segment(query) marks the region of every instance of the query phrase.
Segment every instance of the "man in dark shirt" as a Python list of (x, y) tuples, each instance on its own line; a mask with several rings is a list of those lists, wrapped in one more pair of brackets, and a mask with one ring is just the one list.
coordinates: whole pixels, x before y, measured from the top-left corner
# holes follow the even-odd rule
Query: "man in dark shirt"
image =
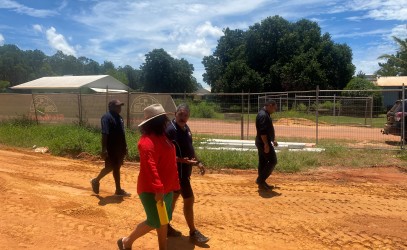
[(270, 100), (265, 103), (263, 108), (258, 112), (256, 119), (256, 129), (257, 133), (256, 135), (255, 144), (258, 150), (258, 157), (259, 161), (258, 166), (258, 177), (256, 181), (260, 190), (268, 190), (274, 188), (271, 186), (266, 183), (266, 179), (270, 176), (274, 169), (277, 163), (277, 157), (275, 152), (274, 147), (279, 145), (275, 139), (275, 133), (271, 117), (269, 116), (277, 110), (277, 105), (274, 100)]
[[(183, 103), (176, 108), (175, 118), (169, 124), (166, 131), (168, 137), (173, 143), (176, 149), (177, 165), (180, 184), (180, 191), (174, 193), (172, 208), (174, 212), (176, 202), (180, 194), (183, 198), (184, 204), (183, 210), (186, 221), (190, 230), (189, 234), (192, 241), (199, 244), (206, 243), (210, 239), (197, 230), (194, 223), (194, 213), (193, 208), (194, 200), (194, 196), (190, 181), (190, 178), (192, 170), (192, 166), (198, 164), (202, 175), (205, 173), (203, 166), (200, 164), (196, 157), (192, 141), (192, 134), (187, 124), (190, 114), (189, 106)], [(175, 229), (169, 224), (168, 227), (168, 236), (181, 236), (181, 232)]]
[(131, 195), (121, 188), (120, 179), (120, 169), (127, 151), (127, 146), (125, 136), (124, 124), (123, 119), (120, 115), (121, 109), (124, 104), (118, 100), (113, 100), (108, 103), (109, 111), (101, 117), (102, 137), (102, 151), (101, 155), (105, 162), (105, 167), (102, 169), (97, 177), (91, 180), (92, 189), (95, 194), (99, 194), (100, 180), (109, 173), (113, 171), (113, 175), (116, 188), (115, 195), (120, 196), (127, 196)]

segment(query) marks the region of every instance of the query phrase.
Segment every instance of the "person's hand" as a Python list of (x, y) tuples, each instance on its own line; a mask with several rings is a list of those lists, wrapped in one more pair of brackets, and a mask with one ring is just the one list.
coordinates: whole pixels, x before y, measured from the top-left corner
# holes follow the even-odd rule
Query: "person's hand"
[(278, 143), (279, 142), (275, 141), (273, 143), (275, 147), (278, 147)]
[(108, 155), (108, 154), (107, 150), (102, 150), (101, 157), (104, 161), (107, 157)]
[(198, 164), (199, 169), (199, 173), (203, 176), (204, 175), (206, 170), (205, 169), (204, 165), (200, 162)]
[(155, 199), (157, 203), (158, 201), (163, 200), (164, 196), (164, 194), (162, 193), (156, 193), (155, 195)]
[(265, 144), (264, 147), (264, 153), (266, 153), (266, 154), (270, 152), (270, 146), (267, 144)]
[(198, 160), (194, 159), (196, 158), (190, 158), (192, 159), (187, 158), (187, 162), (186, 163), (191, 165), (195, 165), (199, 163)]

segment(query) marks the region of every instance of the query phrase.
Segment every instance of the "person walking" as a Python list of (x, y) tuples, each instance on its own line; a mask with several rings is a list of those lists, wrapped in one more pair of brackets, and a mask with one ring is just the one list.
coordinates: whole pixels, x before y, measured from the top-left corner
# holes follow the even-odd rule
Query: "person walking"
[[(208, 242), (209, 238), (203, 235), (200, 231), (196, 229), (194, 219), (194, 211), (193, 207), (195, 199), (193, 191), (191, 186), (190, 179), (192, 171), (192, 166), (197, 164), (200, 168), (200, 172), (203, 176), (205, 172), (203, 165), (198, 161), (193, 147), (193, 143), (191, 131), (187, 124), (190, 114), (190, 110), (187, 104), (182, 104), (177, 107), (175, 114), (175, 117), (168, 125), (166, 130), (167, 136), (174, 144), (176, 149), (178, 173), (180, 184), (180, 190), (174, 193), (174, 197), (172, 206), (172, 210), (174, 210), (176, 202), (180, 195), (182, 196), (184, 204), (183, 210), (186, 221), (189, 228), (189, 236), (192, 241), (196, 243), (201, 244)], [(177, 237), (182, 236), (181, 232), (175, 229), (169, 224), (168, 227), (168, 236)]]
[(154, 104), (144, 108), (144, 114), (145, 120), (138, 125), (142, 134), (138, 143), (138, 147), (140, 158), (140, 170), (137, 185), (137, 191), (147, 216), (146, 220), (138, 224), (128, 237), (120, 238), (117, 242), (119, 249), (131, 249), (134, 242), (139, 238), (154, 229), (156, 229), (160, 250), (167, 249), (167, 224), (162, 225), (156, 203), (164, 201), (169, 222), (172, 217), (172, 211), (173, 191), (179, 189), (179, 183), (177, 171), (175, 147), (165, 135), (166, 126), (169, 120), (163, 107), (159, 104)]
[(275, 138), (275, 132), (271, 117), (270, 115), (277, 111), (277, 103), (273, 100), (268, 100), (260, 110), (256, 117), (256, 132), (255, 144), (258, 150), (258, 176), (256, 182), (260, 190), (269, 190), (273, 188), (273, 186), (269, 185), (266, 181), (273, 171), (277, 163), (277, 158), (276, 153), (274, 147), (279, 146)]
[(125, 137), (125, 132), (123, 119), (120, 115), (122, 107), (125, 104), (116, 99), (110, 101), (108, 105), (109, 111), (101, 117), (102, 145), (102, 151), (101, 156), (104, 160), (105, 164), (104, 168), (100, 172), (97, 177), (92, 179), (91, 182), (92, 189), (95, 194), (99, 194), (100, 180), (105, 176), (111, 172), (113, 172), (116, 190), (115, 191), (115, 195), (120, 196), (130, 196), (131, 194), (126, 192), (125, 190), (121, 188), (120, 177), (120, 169), (123, 163), (125, 155), (127, 154), (127, 145)]

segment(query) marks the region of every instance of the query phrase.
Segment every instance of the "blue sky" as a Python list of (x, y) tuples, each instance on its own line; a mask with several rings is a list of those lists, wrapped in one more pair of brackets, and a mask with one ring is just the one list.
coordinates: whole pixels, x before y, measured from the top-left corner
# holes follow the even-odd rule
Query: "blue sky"
[(51, 56), (58, 50), (70, 55), (87, 57), (101, 63), (105, 60), (114, 62), (115, 67), (129, 65), (137, 69), (144, 61), (145, 54), (156, 48), (162, 48), (175, 58), (184, 58), (194, 65), (195, 70), (194, 75), (203, 86), (208, 87), (201, 79), (205, 69), (201, 63), (203, 56), (212, 54), (224, 28), (245, 30), (250, 26), (270, 16), (278, 15), (292, 22), (305, 18), (317, 22), (324, 33), (329, 33), (335, 43), (345, 43), (351, 47), (353, 52), (353, 62), (356, 67), (356, 72), (361, 71), (367, 74), (371, 74), (378, 69), (378, 61), (377, 57), (385, 53), (394, 54), (398, 48), (391, 37), (396, 36), (403, 39), (407, 38), (407, 0), (373, 0), (369, 1), (355, 0), (303, 0), (299, 1), (281, 0), (191, 0), (187, 1), (169, 0), (69, 0), (0, 0), (0, 44), (14, 44), (24, 51), (38, 49)]

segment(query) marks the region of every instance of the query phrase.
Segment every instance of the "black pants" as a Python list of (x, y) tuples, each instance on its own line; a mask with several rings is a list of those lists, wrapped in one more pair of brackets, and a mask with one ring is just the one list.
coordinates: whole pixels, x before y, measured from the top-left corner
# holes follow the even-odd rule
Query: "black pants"
[(120, 177), (120, 169), (123, 163), (124, 157), (124, 155), (120, 155), (116, 156), (115, 155), (111, 156), (109, 155), (105, 160), (105, 166), (100, 172), (96, 179), (99, 181), (110, 172), (113, 172), (113, 175), (115, 183), (116, 191), (120, 191), (121, 190)]
[(178, 172), (180, 184), (180, 190), (174, 192), (176, 193), (180, 193), (184, 200), (185, 199), (195, 196), (194, 195), (190, 181), (190, 178), (192, 170), (192, 166), (187, 164), (178, 164)]
[(264, 151), (264, 146), (262, 145), (256, 145), (258, 150), (258, 174), (257, 183), (261, 183), (265, 182), (268, 177), (270, 176), (274, 169), (277, 163), (277, 158), (276, 153), (273, 146), (269, 145), (270, 149), (269, 153), (266, 154)]

